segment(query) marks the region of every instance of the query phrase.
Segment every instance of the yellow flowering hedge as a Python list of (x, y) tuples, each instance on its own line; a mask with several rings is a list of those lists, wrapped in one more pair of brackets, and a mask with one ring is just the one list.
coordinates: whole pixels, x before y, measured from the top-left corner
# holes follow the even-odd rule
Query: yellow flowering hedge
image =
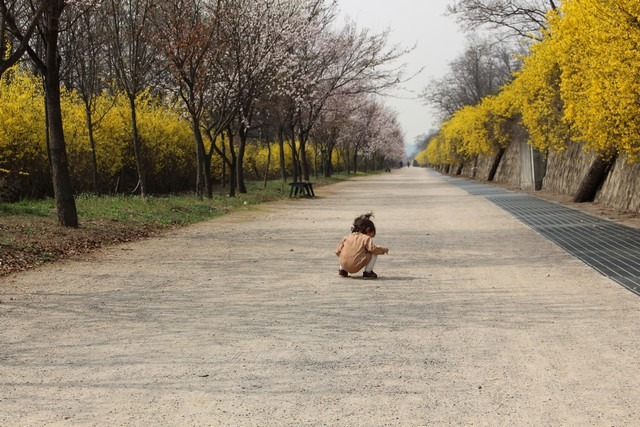
[(576, 129), (579, 140), (595, 151), (605, 154), (617, 152), (625, 155), (633, 162), (638, 162), (640, 151), (640, 63), (640, 3), (636, 0), (570, 0), (564, 2), (561, 18), (554, 20), (552, 29), (560, 56), (560, 67), (562, 71), (560, 91), (565, 104), (565, 118)]
[[(22, 197), (40, 197), (52, 194), (51, 181), (46, 144), (44, 97), (41, 80), (31, 74), (13, 68), (0, 78), (0, 200), (13, 200)], [(150, 192), (161, 193), (191, 191), (194, 186), (196, 166), (195, 149), (191, 125), (183, 116), (180, 106), (168, 104), (146, 92), (136, 98), (136, 111), (148, 188)], [(106, 92), (96, 98), (92, 114), (99, 192), (106, 193), (131, 191), (136, 186), (137, 176), (132, 143), (131, 111), (127, 97), (121, 93)], [(93, 161), (84, 103), (75, 91), (62, 90), (61, 101), (69, 168), (75, 193), (93, 192)], [(279, 148), (276, 142), (251, 141), (247, 148), (244, 162), (246, 176), (252, 179), (263, 179), (269, 161), (268, 179), (280, 178)], [(215, 153), (212, 158), (211, 171), (215, 182), (222, 182), (222, 159)], [(284, 143), (284, 155), (288, 176), (292, 175), (292, 158), (290, 144)], [(307, 157), (312, 163), (313, 149), (310, 143), (307, 147)], [(340, 164), (337, 151), (333, 151), (334, 164)], [(267, 159), (270, 146), (271, 158)], [(220, 148), (220, 138), (217, 143)]]
[[(27, 74), (10, 70), (0, 78), (0, 178), (6, 187), (20, 186), (24, 188), (23, 195), (36, 197), (49, 191), (49, 166), (46, 151), (46, 138), (44, 96), (41, 81)], [(10, 191), (17, 191), (14, 187)]]
[(640, 50), (640, 3), (636, 0), (565, 0), (560, 10), (549, 14), (549, 29), (542, 42), (533, 46), (522, 67), (512, 82), (504, 86), (499, 95), (486, 98), (476, 106), (464, 107), (443, 124), (438, 135), (420, 156), (425, 159), (425, 163), (443, 164), (460, 162), (460, 156), (466, 157), (490, 154), (498, 147), (507, 145), (510, 141), (509, 122), (520, 119), (530, 135), (529, 143), (544, 154), (550, 150), (562, 151), (571, 143), (580, 142), (588, 149), (606, 155), (621, 153), (632, 162), (640, 161)]
[(516, 93), (510, 87), (505, 87), (501, 94), (484, 98), (481, 103), (475, 106), (466, 106), (459, 110), (447, 121), (443, 124), (438, 134), (430, 142), (426, 149), (416, 155), (416, 161), (421, 164), (452, 164), (461, 163), (478, 156), (490, 156), (495, 154), (499, 149), (507, 146), (511, 140), (511, 123), (518, 113), (517, 104), (515, 100)]
[[(15, 69), (6, 73), (0, 80), (0, 179), (0, 186), (10, 187), (22, 197), (38, 197), (51, 193), (51, 182), (46, 145), (44, 98), (41, 80), (30, 74)], [(178, 109), (159, 102), (146, 93), (136, 100), (139, 127), (150, 189), (161, 192), (189, 190), (194, 179), (195, 162), (193, 136), (188, 122), (182, 118)], [(112, 192), (116, 190), (116, 184), (121, 183), (120, 190), (131, 190), (125, 186), (135, 185), (135, 165), (132, 146), (131, 115), (126, 96), (105, 94), (97, 98), (93, 119), (97, 167), (103, 191)], [(69, 166), (75, 192), (93, 191), (93, 166), (84, 104), (75, 92), (62, 90), (61, 102)]]

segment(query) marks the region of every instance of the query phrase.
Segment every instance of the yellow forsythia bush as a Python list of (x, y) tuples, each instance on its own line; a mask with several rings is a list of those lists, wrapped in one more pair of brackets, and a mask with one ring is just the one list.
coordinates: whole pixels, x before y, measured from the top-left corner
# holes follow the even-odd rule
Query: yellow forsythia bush
[(39, 197), (51, 191), (50, 176), (46, 145), (46, 137), (44, 97), (41, 81), (24, 72), (18, 71), (14, 68), (6, 72), (0, 79), (0, 197), (10, 200), (14, 200), (23, 197)]
[[(0, 199), (13, 200), (23, 197), (40, 197), (51, 194), (51, 181), (46, 144), (46, 124), (42, 84), (40, 79), (23, 71), (12, 69), (0, 77)], [(136, 100), (138, 121), (148, 185), (151, 192), (174, 192), (191, 190), (195, 179), (195, 149), (190, 124), (182, 117), (178, 108), (158, 101), (148, 94), (143, 94)], [(132, 144), (131, 112), (127, 98), (121, 94), (105, 93), (96, 99), (92, 114), (94, 126), (95, 151), (100, 192), (130, 191), (134, 188), (137, 180)], [(74, 189), (77, 193), (94, 190), (92, 151), (88, 131), (86, 109), (76, 92), (62, 90), (61, 101), (69, 167)]]
[(486, 98), (477, 106), (463, 108), (442, 125), (439, 136), (426, 150), (426, 156), (431, 164), (457, 163), (459, 155), (470, 156), (489, 153), (497, 146), (504, 146), (510, 142), (509, 121), (521, 120), (529, 135), (529, 144), (544, 154), (550, 150), (562, 151), (571, 143), (583, 143), (586, 149), (605, 155), (622, 154), (631, 162), (640, 161), (640, 45), (640, 3), (636, 0), (564, 0), (559, 11), (549, 13), (549, 28), (541, 42), (533, 46), (522, 67), (512, 82), (504, 86), (498, 96)]
[(566, 120), (575, 128), (578, 140), (585, 143), (589, 149), (605, 154), (622, 153), (634, 162), (640, 160), (640, 44), (640, 3), (636, 0), (566, 0), (562, 7), (562, 16), (553, 20), (552, 37), (557, 48), (558, 60), (561, 72), (560, 89), (565, 108), (564, 112)]

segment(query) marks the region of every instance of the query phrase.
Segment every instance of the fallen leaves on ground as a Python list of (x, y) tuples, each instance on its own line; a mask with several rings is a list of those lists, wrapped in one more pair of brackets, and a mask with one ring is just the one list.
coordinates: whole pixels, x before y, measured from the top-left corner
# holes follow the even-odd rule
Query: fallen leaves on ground
[(40, 218), (37, 223), (15, 221), (9, 217), (0, 219), (0, 276), (26, 270), (46, 263), (91, 252), (103, 247), (116, 244), (140, 240), (160, 233), (169, 227), (134, 224), (126, 224), (110, 220), (102, 220), (86, 222), (76, 229), (61, 227), (53, 220), (49, 218)]

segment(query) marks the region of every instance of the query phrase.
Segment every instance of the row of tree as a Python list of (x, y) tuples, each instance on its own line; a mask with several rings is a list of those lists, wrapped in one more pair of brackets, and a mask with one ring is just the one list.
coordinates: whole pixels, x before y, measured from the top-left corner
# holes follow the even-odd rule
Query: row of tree
[(281, 176), (286, 180), (285, 144), (292, 146), (293, 179), (310, 179), (309, 144), (322, 156), (322, 164), (330, 164), (336, 144), (349, 142), (350, 156), (364, 155), (393, 160), (404, 157), (402, 136), (394, 113), (383, 107), (374, 97), (402, 80), (402, 69), (397, 67), (397, 60), (406, 52), (396, 46), (387, 47), (387, 33), (373, 34), (350, 23), (338, 24), (336, 2), (319, 0), (113, 0), (2, 0), (0, 7), (0, 71), (11, 86), (18, 71), (6, 72), (14, 67), (28, 68), (43, 79), (45, 105), (46, 145), (60, 224), (77, 227), (72, 181), (61, 104), (61, 88), (75, 92), (82, 103), (95, 183), (99, 181), (98, 136), (105, 116), (104, 99), (125, 99), (129, 111), (127, 119), (139, 193), (145, 196), (148, 191), (149, 151), (155, 142), (142, 138), (139, 111), (140, 100), (147, 97), (178, 110), (191, 129), (195, 190), (198, 197), (212, 196), (212, 161), (216, 154), (229, 170), (233, 188), (246, 193), (244, 177), (247, 146), (252, 139), (275, 140), (279, 148)]
[[(72, 185), (76, 193), (90, 192), (96, 194), (131, 192), (137, 185), (136, 163), (132, 145), (130, 106), (126, 94), (106, 92), (95, 99), (93, 116), (99, 119), (92, 128), (92, 138), (89, 138), (85, 105), (75, 90), (63, 90), (61, 94), (62, 115), (65, 119), (65, 138)], [(312, 144), (307, 145), (305, 156), (309, 160), (313, 173), (328, 176), (335, 171), (351, 171), (381, 168), (404, 157), (402, 137), (395, 122), (395, 115), (373, 97), (352, 95), (348, 97), (334, 97), (326, 107), (311, 135)], [(39, 198), (51, 195), (51, 184), (44, 126), (45, 116), (41, 80), (32, 74), (16, 70), (0, 81), (0, 159), (0, 201), (14, 201), (24, 198)], [(142, 159), (150, 193), (172, 193), (193, 191), (196, 167), (192, 128), (179, 105), (170, 105), (150, 93), (144, 93), (135, 100)], [(296, 169), (294, 161), (300, 154), (297, 140), (286, 140), (282, 149), (268, 127), (261, 127), (252, 132), (256, 138), (248, 138), (242, 175), (251, 180), (281, 179), (283, 165), (286, 176), (291, 177)], [(214, 155), (211, 162), (212, 180), (219, 184), (229, 183), (229, 194), (233, 195), (236, 190), (223, 157), (229, 158), (228, 139), (225, 134), (215, 141), (215, 149), (225, 156)], [(204, 145), (210, 149), (209, 140)]]
[[(602, 179), (617, 156), (625, 156), (630, 163), (640, 161), (640, 125), (637, 119), (640, 115), (640, 3), (630, 0), (565, 0), (560, 6), (550, 1), (546, 13), (536, 14), (537, 34), (519, 70), (496, 90), (488, 90), (481, 99), (468, 102), (448, 114), (439, 132), (433, 135), (429, 145), (418, 157), (421, 163), (442, 164), (461, 164), (477, 156), (499, 155), (510, 141), (514, 122), (521, 122), (528, 132), (530, 144), (542, 153), (565, 150), (570, 144), (578, 143), (598, 155), (575, 197), (576, 201), (592, 200)], [(465, 1), (458, 4), (467, 6), (465, 18), (468, 23), (479, 16), (480, 9), (471, 7), (490, 2)], [(491, 15), (496, 23), (506, 21), (496, 19), (496, 13), (483, 15), (486, 23)], [(427, 96), (436, 97), (432, 91)], [(511, 2), (492, 2), (506, 4)]]

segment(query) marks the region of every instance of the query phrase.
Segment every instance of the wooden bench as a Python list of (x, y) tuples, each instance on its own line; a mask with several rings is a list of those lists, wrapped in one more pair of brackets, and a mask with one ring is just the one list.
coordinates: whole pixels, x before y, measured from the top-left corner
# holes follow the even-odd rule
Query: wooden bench
[(300, 181), (298, 182), (293, 182), (289, 183), (290, 187), (290, 197), (300, 194), (305, 195), (311, 197), (316, 197), (313, 190), (312, 183), (308, 181)]

